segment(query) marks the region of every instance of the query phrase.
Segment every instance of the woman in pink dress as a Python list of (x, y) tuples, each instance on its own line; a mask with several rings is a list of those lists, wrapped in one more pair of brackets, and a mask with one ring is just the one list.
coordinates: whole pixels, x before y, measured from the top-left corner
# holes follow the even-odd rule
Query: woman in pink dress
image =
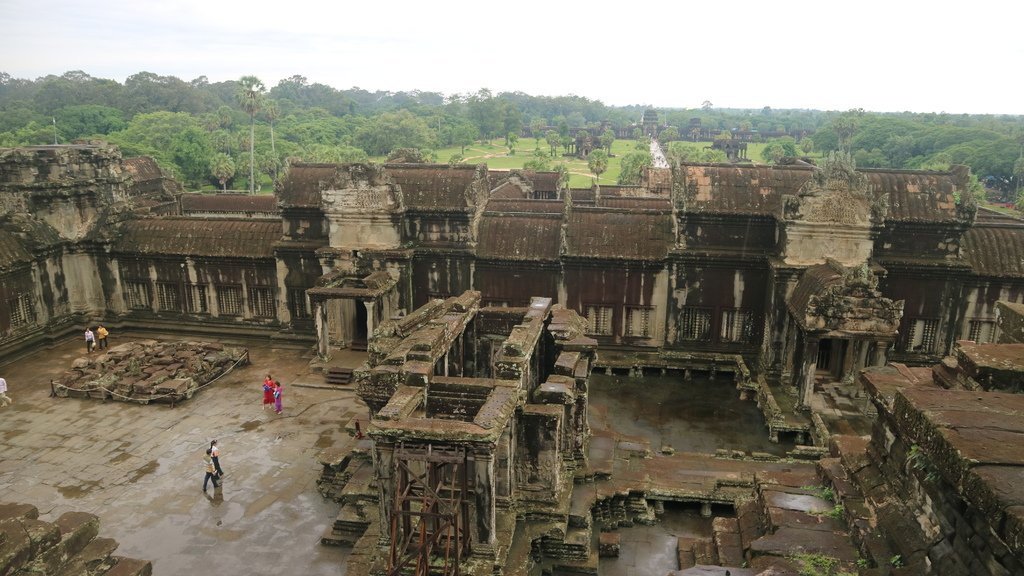
[(273, 393), (275, 409), (275, 413), (280, 415), (283, 409), (282, 406), (282, 392), (283, 388), (279, 381), (274, 381), (274, 389)]

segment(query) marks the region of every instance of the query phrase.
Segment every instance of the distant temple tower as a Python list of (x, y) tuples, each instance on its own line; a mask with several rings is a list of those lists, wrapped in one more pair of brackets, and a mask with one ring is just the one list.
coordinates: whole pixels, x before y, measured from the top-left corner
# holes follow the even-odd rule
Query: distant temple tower
[(647, 137), (656, 138), (658, 134), (658, 117), (657, 113), (654, 109), (650, 108), (644, 111), (641, 122), (643, 132)]

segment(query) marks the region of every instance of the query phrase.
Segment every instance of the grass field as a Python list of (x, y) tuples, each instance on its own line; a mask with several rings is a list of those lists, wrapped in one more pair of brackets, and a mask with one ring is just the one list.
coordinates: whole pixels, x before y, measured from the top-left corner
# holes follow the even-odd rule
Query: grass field
[[(531, 159), (538, 140), (533, 138), (521, 138), (518, 142), (515, 156), (510, 156), (502, 138), (498, 138), (484, 142), (476, 142), (466, 147), (463, 162), (469, 164), (485, 163), (491, 169), (503, 170), (522, 168), (525, 163)], [(550, 158), (552, 166), (562, 162), (568, 167), (570, 174), (570, 188), (589, 188), (595, 179), (584, 160), (561, 155), (562, 149), (558, 147), (558, 156)], [(612, 146), (612, 155), (609, 159), (608, 168), (601, 176), (599, 183), (608, 185), (616, 183), (620, 172), (622, 157), (636, 149), (636, 140), (615, 140)], [(761, 155), (766, 143), (748, 143), (747, 152), (748, 159), (756, 163), (765, 163)], [(447, 163), (453, 155), (463, 153), (460, 147), (440, 148), (434, 152), (438, 163)], [(539, 142), (541, 151), (549, 152), (549, 147), (543, 139)], [(711, 142), (697, 142), (692, 144), (701, 147), (711, 146)], [(385, 157), (372, 157), (371, 162), (385, 162)]]

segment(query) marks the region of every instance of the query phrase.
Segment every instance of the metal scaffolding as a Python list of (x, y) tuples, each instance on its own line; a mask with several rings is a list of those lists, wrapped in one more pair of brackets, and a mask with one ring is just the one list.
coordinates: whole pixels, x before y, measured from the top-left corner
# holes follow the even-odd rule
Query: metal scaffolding
[(390, 539), (391, 545), (388, 568), (388, 576), (459, 576), (461, 560), (470, 553), (469, 516), (469, 478), (468, 453), (465, 447), (438, 447), (431, 444), (409, 445), (401, 443), (396, 450), (396, 485), (395, 496), (391, 506)]

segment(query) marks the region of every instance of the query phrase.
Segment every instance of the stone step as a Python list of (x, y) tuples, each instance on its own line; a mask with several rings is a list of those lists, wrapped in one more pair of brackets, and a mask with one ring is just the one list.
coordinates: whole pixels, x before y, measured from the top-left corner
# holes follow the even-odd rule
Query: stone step
[(352, 382), (353, 374), (353, 369), (341, 367), (329, 367), (325, 375), (325, 379), (326, 383), (334, 385), (346, 385)]
[(111, 556), (119, 545), (115, 540), (108, 538), (95, 538), (76, 556), (72, 558), (61, 570), (57, 572), (55, 576), (79, 576), (89, 574), (101, 574), (113, 566), (116, 561)]
[(694, 551), (695, 539), (688, 537), (679, 537), (677, 543), (677, 556), (679, 567), (679, 569), (686, 569), (694, 566), (696, 563)]
[(717, 553), (717, 549), (712, 538), (705, 537), (694, 539), (692, 550), (693, 550), (695, 564), (702, 565), (714, 565), (719, 564)]
[(152, 566), (151, 562), (147, 561), (118, 557), (114, 557), (116, 564), (112, 567), (102, 574), (102, 576), (152, 576)]
[(715, 546), (717, 555), (720, 563), (727, 566), (741, 566), (744, 562), (744, 554), (742, 546), (737, 518), (715, 517), (712, 523), (712, 536)]
[(44, 574), (54, 574), (68, 563), (68, 559), (78, 554), (91, 542), (97, 537), (99, 530), (99, 518), (95, 515), (83, 512), (66, 512), (59, 517), (52, 527), (57, 530), (58, 539), (55, 543), (52, 539), (53, 530), (49, 530), (44, 541), (36, 541), (36, 550), (40, 550), (30, 567), (30, 571), (34, 570)]

